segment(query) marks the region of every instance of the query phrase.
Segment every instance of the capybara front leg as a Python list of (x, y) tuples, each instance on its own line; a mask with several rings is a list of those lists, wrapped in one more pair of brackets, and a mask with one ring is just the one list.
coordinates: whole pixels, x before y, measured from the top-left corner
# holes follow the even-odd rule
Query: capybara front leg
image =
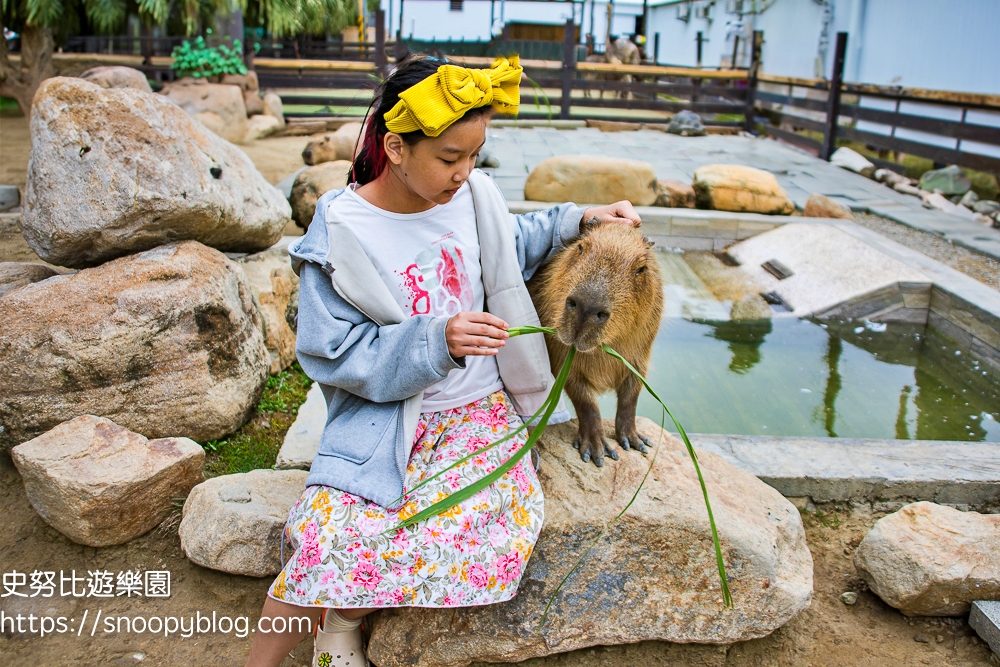
[(624, 450), (635, 449), (645, 454), (647, 450), (647, 445), (651, 446), (648, 440), (637, 433), (636, 424), (636, 413), (638, 397), (641, 389), (641, 383), (634, 375), (630, 374), (618, 388), (617, 393), (616, 438)]
[(580, 451), (582, 460), (586, 462), (593, 460), (596, 466), (603, 467), (605, 454), (614, 460), (619, 458), (617, 452), (612, 449), (604, 437), (599, 407), (593, 394), (583, 388), (567, 386), (567, 391), (577, 413), (579, 424), (578, 438), (574, 444)]

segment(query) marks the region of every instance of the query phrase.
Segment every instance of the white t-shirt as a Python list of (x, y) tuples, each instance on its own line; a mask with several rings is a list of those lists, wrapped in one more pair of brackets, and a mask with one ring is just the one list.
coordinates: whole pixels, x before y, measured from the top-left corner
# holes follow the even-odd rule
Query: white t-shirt
[[(450, 316), (462, 311), (484, 311), (484, 297), (475, 209), (470, 187), (466, 181), (449, 203), (419, 213), (399, 214), (377, 208), (353, 191), (353, 184), (331, 202), (333, 212), (354, 234), (402, 309), (409, 316), (423, 314)], [(460, 407), (503, 388), (495, 356), (468, 355), (465, 369), (452, 369), (446, 378), (426, 389), (423, 395), (422, 412), (439, 411)]]

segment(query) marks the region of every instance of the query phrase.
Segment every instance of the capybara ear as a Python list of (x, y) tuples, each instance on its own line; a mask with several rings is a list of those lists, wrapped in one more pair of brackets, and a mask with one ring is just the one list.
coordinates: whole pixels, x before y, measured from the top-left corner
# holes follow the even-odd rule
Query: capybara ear
[(631, 226), (636, 229), (637, 229), (642, 226), (641, 225), (641, 221), (632, 220), (631, 222)]
[(645, 244), (647, 248), (652, 248), (655, 244), (656, 243), (647, 236), (643, 236), (643, 241)]

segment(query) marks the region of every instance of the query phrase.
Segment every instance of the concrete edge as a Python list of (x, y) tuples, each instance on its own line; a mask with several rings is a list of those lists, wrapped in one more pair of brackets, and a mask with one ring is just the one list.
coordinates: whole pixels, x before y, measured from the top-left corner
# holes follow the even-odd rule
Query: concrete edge
[(1000, 601), (972, 601), (969, 619), (969, 624), (997, 657), (1000, 657)]

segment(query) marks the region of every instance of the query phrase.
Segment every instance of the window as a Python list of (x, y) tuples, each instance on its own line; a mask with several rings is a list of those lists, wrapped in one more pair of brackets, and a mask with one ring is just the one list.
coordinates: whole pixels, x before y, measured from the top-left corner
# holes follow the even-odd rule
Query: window
[(450, 11), (457, 12), (463, 12), (463, 0), (450, 0)]

